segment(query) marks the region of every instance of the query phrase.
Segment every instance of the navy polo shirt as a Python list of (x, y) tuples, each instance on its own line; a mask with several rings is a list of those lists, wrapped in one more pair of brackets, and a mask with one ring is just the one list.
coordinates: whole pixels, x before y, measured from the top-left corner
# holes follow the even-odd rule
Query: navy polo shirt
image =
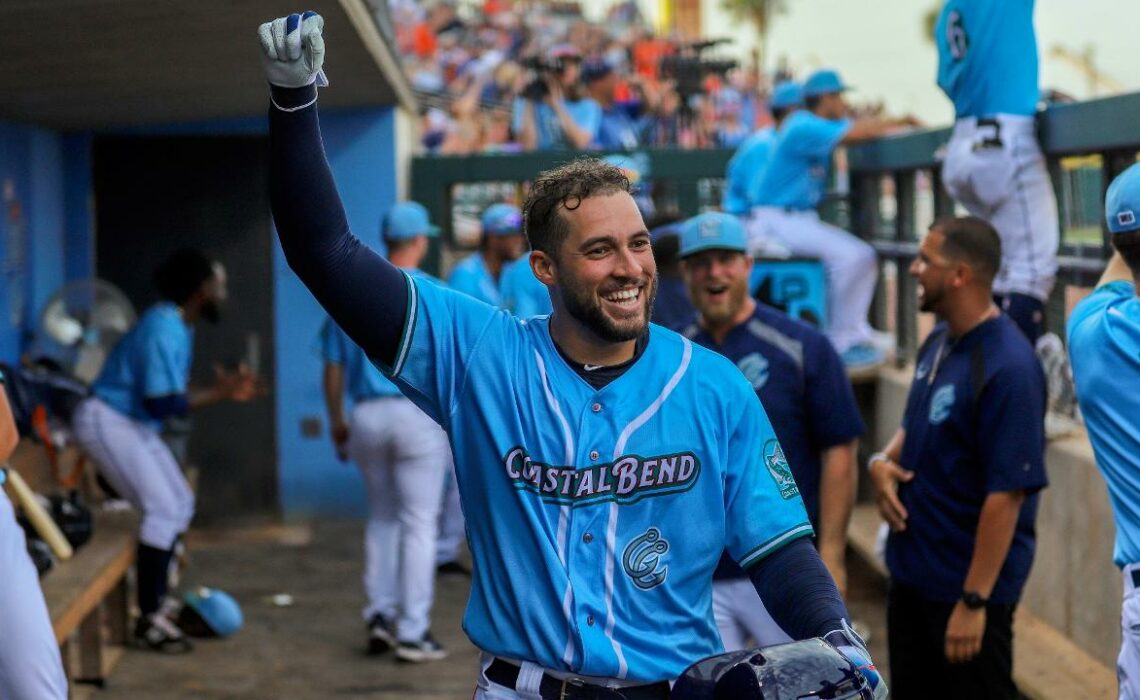
[(1045, 378), (1033, 350), (1014, 322), (1004, 315), (983, 323), (955, 341), (944, 322), (936, 327), (921, 349), (902, 424), (906, 433), (900, 464), (916, 474), (912, 481), (900, 485), (899, 496), (909, 515), (905, 532), (889, 534), (885, 556), (893, 581), (914, 589), (928, 600), (952, 603), (959, 599), (974, 550), (977, 526), (984, 501), (989, 493), (1025, 490), (1029, 494), (1022, 506), (1011, 547), (989, 600), (997, 604), (1017, 603), (1030, 570), (1035, 548), (1035, 522), (1040, 490), (1048, 484), (1044, 467), (1046, 393)]
[[(682, 333), (698, 344), (721, 353), (733, 361), (752, 384), (769, 418), (794, 477), (813, 527), (818, 526), (821, 473), (821, 452), (837, 445), (848, 443), (865, 431), (845, 368), (829, 340), (812, 326), (757, 302), (752, 318), (729, 331), (722, 346), (695, 323)], [(714, 576), (718, 579), (744, 577), (744, 573), (731, 558), (723, 556)]]

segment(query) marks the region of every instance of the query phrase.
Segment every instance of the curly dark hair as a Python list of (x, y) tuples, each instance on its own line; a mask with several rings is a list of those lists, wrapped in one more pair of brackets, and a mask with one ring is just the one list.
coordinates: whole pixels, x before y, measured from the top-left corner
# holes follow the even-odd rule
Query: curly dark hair
[(621, 192), (631, 193), (631, 184), (621, 169), (598, 159), (585, 157), (541, 173), (535, 179), (523, 206), (525, 234), (532, 249), (541, 251), (553, 257), (557, 257), (557, 251), (568, 235), (568, 224), (558, 209), (575, 210), (585, 198)]
[(1119, 252), (1132, 273), (1134, 277), (1140, 276), (1140, 229), (1126, 232), (1114, 234), (1111, 238), (1111, 242), (1114, 248)]
[(202, 283), (214, 276), (214, 260), (201, 251), (194, 249), (182, 249), (169, 256), (154, 272), (153, 280), (162, 299), (181, 305), (185, 303), (198, 289)]

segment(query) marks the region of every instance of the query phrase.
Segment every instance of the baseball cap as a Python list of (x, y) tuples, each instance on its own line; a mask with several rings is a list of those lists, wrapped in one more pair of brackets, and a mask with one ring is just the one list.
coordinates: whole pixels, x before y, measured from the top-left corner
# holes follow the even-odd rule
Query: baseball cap
[(718, 212), (708, 212), (691, 218), (682, 225), (680, 236), (680, 257), (684, 258), (704, 250), (715, 249), (747, 252), (745, 229), (736, 216)]
[(582, 82), (588, 84), (605, 77), (609, 75), (613, 72), (613, 68), (605, 59), (599, 58), (590, 58), (583, 62), (580, 73), (580, 78)]
[(1140, 162), (1131, 166), (1113, 180), (1108, 189), (1106, 197), (1106, 220), (1109, 231), (1113, 234), (1127, 233), (1140, 230)]
[(383, 234), (386, 239), (393, 240), (404, 240), (413, 238), (419, 235), (434, 237), (438, 235), (440, 228), (431, 223), (429, 215), (425, 207), (415, 201), (407, 201), (396, 204), (387, 214), (384, 221)]
[(481, 220), (483, 233), (494, 235), (509, 235), (521, 232), (522, 226), (522, 215), (519, 207), (505, 203), (496, 203), (489, 206), (483, 213)]
[(817, 97), (826, 94), (843, 92), (851, 88), (842, 81), (838, 72), (830, 69), (821, 69), (810, 75), (803, 85), (803, 97)]
[(803, 86), (793, 81), (784, 81), (775, 85), (769, 97), (768, 103), (770, 109), (785, 109), (803, 104), (804, 92)]

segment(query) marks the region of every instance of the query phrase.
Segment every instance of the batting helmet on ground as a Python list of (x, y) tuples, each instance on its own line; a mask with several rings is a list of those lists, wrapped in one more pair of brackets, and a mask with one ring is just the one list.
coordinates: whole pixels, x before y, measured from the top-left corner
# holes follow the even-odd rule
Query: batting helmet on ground
[(179, 616), (178, 625), (188, 634), (198, 637), (227, 637), (240, 629), (243, 624), (243, 615), (241, 609), (233, 598), (223, 591), (216, 589), (201, 587), (183, 594), (184, 606)]
[(819, 638), (758, 649), (733, 652), (707, 658), (690, 666), (674, 685), (671, 697), (675, 700), (794, 700), (809, 698), (815, 700), (870, 700), (874, 697), (871, 687), (852, 662), (833, 647)]

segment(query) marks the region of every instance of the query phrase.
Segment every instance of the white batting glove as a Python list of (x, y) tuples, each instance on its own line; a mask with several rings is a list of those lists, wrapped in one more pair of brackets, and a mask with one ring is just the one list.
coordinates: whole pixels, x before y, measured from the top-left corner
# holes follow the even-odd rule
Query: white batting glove
[(320, 15), (312, 11), (306, 11), (303, 15), (294, 13), (259, 25), (258, 34), (262, 50), (262, 60), (269, 84), (289, 88), (304, 87), (315, 83), (320, 88), (329, 84), (322, 69), (325, 51), (322, 32), (324, 21)]

